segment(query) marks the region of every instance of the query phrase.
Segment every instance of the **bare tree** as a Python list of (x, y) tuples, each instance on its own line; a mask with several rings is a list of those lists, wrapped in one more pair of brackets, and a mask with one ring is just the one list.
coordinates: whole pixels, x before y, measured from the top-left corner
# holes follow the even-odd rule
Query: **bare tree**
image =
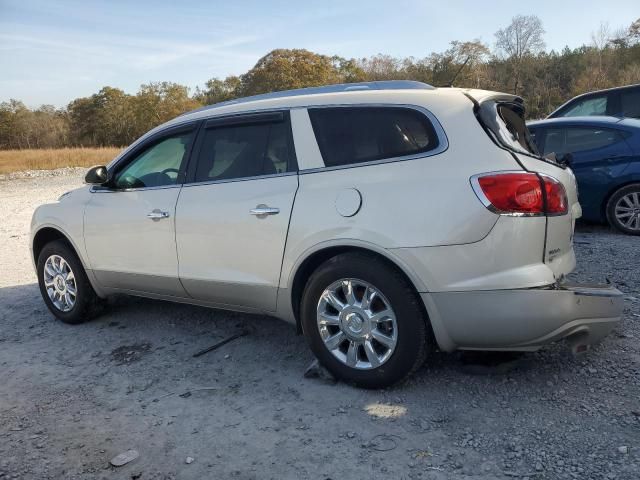
[(612, 35), (611, 30), (607, 22), (601, 22), (599, 28), (595, 31), (591, 33), (592, 46), (598, 50), (603, 50), (609, 45)]
[(640, 18), (638, 18), (629, 26), (628, 31), (628, 36), (630, 43), (634, 44), (640, 42)]
[(544, 50), (545, 44), (543, 37), (545, 31), (541, 21), (536, 15), (518, 15), (512, 18), (511, 24), (504, 29), (500, 29), (495, 33), (496, 39), (496, 46), (498, 50), (506, 59), (510, 64), (513, 71), (513, 92), (517, 95), (520, 84), (521, 71), (524, 59), (529, 56), (534, 55)]

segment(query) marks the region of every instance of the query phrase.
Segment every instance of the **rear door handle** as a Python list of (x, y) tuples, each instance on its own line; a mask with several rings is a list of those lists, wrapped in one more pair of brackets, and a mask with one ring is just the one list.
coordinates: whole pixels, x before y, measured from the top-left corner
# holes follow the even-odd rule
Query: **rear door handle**
[(269, 215), (275, 215), (280, 213), (280, 209), (275, 207), (269, 207), (263, 204), (261, 204), (250, 210), (250, 214), (258, 217), (259, 218), (263, 218)]
[(147, 214), (147, 218), (154, 220), (159, 220), (164, 218), (168, 218), (170, 216), (169, 212), (158, 210), (160, 209), (154, 209), (153, 211)]

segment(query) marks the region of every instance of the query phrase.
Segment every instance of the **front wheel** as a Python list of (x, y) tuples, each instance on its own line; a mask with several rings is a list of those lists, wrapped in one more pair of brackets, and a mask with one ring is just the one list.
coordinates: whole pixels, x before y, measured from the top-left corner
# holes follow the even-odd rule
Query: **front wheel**
[(640, 235), (640, 184), (636, 183), (621, 188), (614, 193), (608, 201), (606, 211), (608, 220), (611, 226), (626, 234), (635, 235)]
[(57, 240), (45, 245), (39, 254), (37, 264), (38, 281), (42, 297), (49, 310), (64, 323), (77, 324), (88, 320), (97, 314), (99, 300), (89, 281), (82, 265), (74, 251), (63, 241)]
[(336, 256), (319, 267), (310, 278), (304, 291), (301, 308), (303, 329), (312, 350), (322, 364), (337, 377), (350, 383), (369, 388), (382, 388), (402, 380), (419, 368), (423, 362), (430, 344), (428, 336), (427, 319), (420, 299), (406, 279), (400, 272), (379, 258), (361, 253), (347, 253)]

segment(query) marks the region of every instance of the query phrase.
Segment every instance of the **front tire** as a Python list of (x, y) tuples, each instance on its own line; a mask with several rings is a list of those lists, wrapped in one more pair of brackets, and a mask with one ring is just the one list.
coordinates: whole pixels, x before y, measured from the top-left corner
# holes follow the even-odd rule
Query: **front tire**
[(621, 188), (612, 195), (607, 203), (606, 212), (609, 224), (620, 231), (627, 234), (634, 235), (640, 235), (640, 183), (635, 183)]
[(422, 365), (431, 344), (426, 314), (420, 299), (403, 274), (383, 260), (365, 253), (345, 253), (332, 258), (320, 266), (309, 278), (302, 299), (301, 310), (303, 330), (311, 349), (322, 364), (335, 376), (347, 382), (366, 388), (383, 388), (405, 379)]
[(59, 319), (65, 323), (72, 324), (78, 324), (87, 321), (95, 316), (98, 310), (99, 300), (88, 279), (85, 271), (78, 257), (65, 241), (57, 240), (45, 245), (39, 254), (37, 262), (37, 275), (41, 294), (49, 310)]

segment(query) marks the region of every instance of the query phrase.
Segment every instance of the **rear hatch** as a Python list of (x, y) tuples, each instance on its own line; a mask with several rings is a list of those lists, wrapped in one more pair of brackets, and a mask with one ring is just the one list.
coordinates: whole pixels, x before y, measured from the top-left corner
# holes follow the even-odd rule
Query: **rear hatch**
[(544, 261), (551, 269), (558, 280), (575, 268), (575, 257), (573, 249), (573, 235), (576, 218), (581, 217), (581, 209), (578, 201), (576, 179), (570, 168), (559, 164), (552, 159), (544, 158), (539, 154), (525, 124), (524, 115), (525, 111), (522, 98), (511, 95), (469, 89), (466, 94), (475, 104), (476, 115), (487, 133), (499, 147), (508, 150), (522, 169), (553, 177), (563, 185), (567, 195), (568, 207), (568, 214), (546, 217), (546, 237), (543, 255)]

